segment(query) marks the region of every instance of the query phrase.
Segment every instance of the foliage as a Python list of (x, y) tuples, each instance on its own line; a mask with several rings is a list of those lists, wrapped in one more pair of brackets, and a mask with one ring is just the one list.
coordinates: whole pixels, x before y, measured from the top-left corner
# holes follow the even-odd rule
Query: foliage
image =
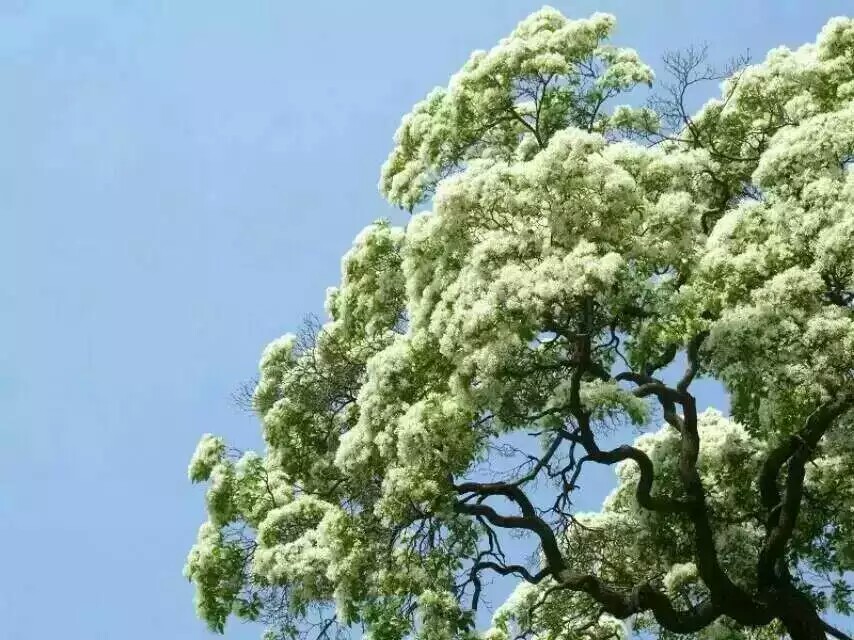
[[(529, 17), (491, 51), (475, 52), (446, 88), (434, 90), (403, 119), (379, 184), (389, 201), (411, 210), (431, 198), (431, 210), (414, 214), (404, 230), (381, 220), (364, 230), (342, 262), (342, 283), (326, 295), (328, 320), (272, 342), (263, 353), (253, 402), (263, 426), (266, 451), (232, 456), (220, 438), (204, 436), (190, 465), (190, 480), (208, 482), (208, 514), (184, 571), (196, 585), (198, 614), (221, 632), (229, 615), (268, 623), (268, 637), (333, 636), (354, 625), (376, 640), (473, 638), (483, 581), (492, 573), (521, 580), (482, 636), (495, 640), (523, 637), (602, 640), (644, 631), (722, 637), (824, 637), (819, 611), (850, 611), (852, 591), (843, 574), (854, 569), (854, 176), (854, 19), (833, 19), (809, 46), (771, 51), (763, 63), (729, 70), (720, 96), (689, 117), (681, 97), (698, 81), (717, 77), (695, 50), (666, 58), (675, 81), (645, 107), (612, 106), (613, 99), (654, 77), (634, 51), (607, 44), (616, 22), (606, 14), (571, 21), (548, 7)], [(615, 464), (618, 484), (598, 513), (580, 513), (574, 506), (586, 468)], [(698, 411), (690, 386), (698, 375), (719, 380), (731, 395), (732, 415)], [(534, 558), (513, 560), (502, 550), (508, 533), (526, 535)], [(641, 430), (633, 445), (603, 446), (630, 428)], [(665, 383), (661, 372), (683, 366), (678, 383)]]

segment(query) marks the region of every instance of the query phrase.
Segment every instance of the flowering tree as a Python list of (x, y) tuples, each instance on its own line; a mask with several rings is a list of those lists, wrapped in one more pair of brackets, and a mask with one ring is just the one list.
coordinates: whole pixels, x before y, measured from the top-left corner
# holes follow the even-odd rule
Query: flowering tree
[[(263, 423), (265, 453), (232, 453), (219, 437), (204, 436), (189, 467), (191, 481), (208, 481), (208, 514), (184, 569), (197, 588), (197, 610), (213, 629), (222, 631), (229, 614), (269, 624), (268, 637), (332, 637), (354, 627), (375, 640), (475, 638), (603, 639), (641, 632), (737, 637), (846, 638), (820, 617), (826, 611), (849, 612), (853, 593), (845, 574), (854, 567), (854, 171), (854, 19), (832, 19), (810, 46), (774, 49), (761, 64), (730, 68), (718, 97), (690, 116), (682, 99), (689, 86), (713, 76), (697, 51), (667, 57), (674, 79), (647, 108), (612, 107), (613, 99), (654, 77), (634, 51), (607, 44), (615, 19), (600, 13), (576, 22), (547, 7), (529, 17), (491, 51), (475, 53), (444, 89), (435, 89), (403, 119), (379, 186), (389, 201), (410, 210), (430, 200), (431, 211), (415, 214), (404, 229), (379, 221), (360, 234), (343, 261), (341, 285), (327, 292), (327, 320), (272, 342), (263, 353), (253, 405)], [(575, 507), (591, 468), (612, 465), (619, 481), (598, 512), (581, 512)], [(483, 584), (499, 576), (520, 583), (486, 630), (474, 630)], [(718, 380), (729, 393), (733, 415), (699, 410), (691, 385), (699, 375)], [(515, 558), (508, 547), (529, 551)]]

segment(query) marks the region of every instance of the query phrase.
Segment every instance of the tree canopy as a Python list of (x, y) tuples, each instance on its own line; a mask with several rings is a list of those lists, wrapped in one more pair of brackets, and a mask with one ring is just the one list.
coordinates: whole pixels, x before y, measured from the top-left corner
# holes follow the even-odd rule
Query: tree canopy
[[(190, 480), (207, 483), (207, 515), (184, 571), (196, 585), (198, 614), (220, 632), (230, 615), (268, 623), (268, 637), (332, 637), (352, 627), (369, 639), (597, 640), (645, 632), (737, 638), (845, 636), (821, 618), (826, 611), (851, 612), (854, 560), (854, 174), (854, 19), (834, 18), (810, 45), (772, 50), (760, 64), (733, 64), (720, 74), (706, 67), (701, 49), (668, 55), (669, 80), (659, 82), (635, 51), (608, 43), (616, 21), (605, 13), (574, 21), (546, 7), (526, 19), (491, 51), (476, 51), (445, 88), (436, 88), (401, 121), (379, 187), (389, 201), (415, 213), (403, 229), (381, 220), (364, 229), (343, 259), (341, 283), (327, 292), (325, 318), (270, 343), (263, 353), (252, 404), (263, 426), (264, 452), (235, 453), (218, 436), (204, 435), (189, 466)], [(613, 466), (617, 485), (596, 513), (576, 508), (592, 466)], [(495, 577), (519, 582), (485, 630), (475, 624), (484, 585)], [(699, 376), (717, 380), (729, 394), (731, 413), (699, 409), (691, 386)], [(720, 95), (689, 114), (685, 92), (703, 80), (720, 80)], [(619, 105), (637, 85), (651, 85), (654, 97), (643, 107)], [(508, 537), (519, 534), (529, 550), (524, 558), (505, 553)]]

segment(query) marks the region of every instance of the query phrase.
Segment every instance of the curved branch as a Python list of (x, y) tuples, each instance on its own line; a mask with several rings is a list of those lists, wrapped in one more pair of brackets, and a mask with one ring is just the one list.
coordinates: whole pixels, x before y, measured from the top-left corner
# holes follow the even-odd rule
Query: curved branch
[(670, 343), (665, 349), (660, 358), (644, 365), (642, 368), (645, 376), (649, 377), (656, 371), (663, 368), (672, 362), (678, 351), (678, 347), (676, 343)]
[(707, 626), (722, 614), (719, 608), (710, 600), (705, 601), (689, 612), (676, 609), (670, 599), (663, 593), (648, 583), (635, 588), (631, 594), (626, 594), (609, 586), (597, 577), (589, 574), (575, 575), (565, 572), (561, 577), (561, 583), (573, 590), (585, 592), (602, 605), (607, 612), (619, 618), (625, 618), (644, 611), (651, 611), (659, 625), (672, 632), (684, 634), (697, 632)]
[(518, 575), (528, 582), (533, 584), (537, 584), (543, 581), (550, 573), (549, 569), (543, 569), (535, 574), (531, 574), (527, 568), (521, 565), (504, 565), (491, 561), (479, 561), (472, 567), (472, 571), (478, 571), (488, 569), (503, 576), (512, 575)]
[(506, 497), (517, 504), (522, 512), (522, 516), (508, 516), (500, 514), (491, 507), (483, 504), (469, 504), (457, 501), (454, 505), (455, 512), (471, 515), (481, 516), (494, 525), (503, 528), (528, 530), (538, 536), (551, 571), (559, 572), (565, 568), (565, 562), (561, 553), (554, 533), (549, 525), (536, 514), (536, 510), (525, 493), (516, 485), (505, 483), (485, 483), (468, 482), (453, 486), (459, 494), (472, 493), (481, 497), (498, 496)]
[(681, 393), (685, 393), (693, 380), (696, 376), (699, 370), (699, 363), (698, 356), (700, 347), (705, 339), (709, 334), (708, 329), (700, 332), (689, 341), (686, 354), (688, 362), (688, 367), (680, 381), (677, 384), (676, 390)]
[(626, 460), (633, 460), (638, 466), (641, 476), (637, 484), (635, 495), (638, 502), (641, 506), (651, 511), (665, 513), (686, 513), (690, 508), (690, 503), (668, 497), (651, 495), (655, 477), (653, 463), (647, 454), (638, 448), (628, 445), (623, 445), (608, 451), (589, 451), (581, 461), (588, 460), (602, 464), (611, 465)]
[(854, 640), (853, 638), (845, 633), (839, 629), (822, 620), (822, 625), (826, 633), (831, 636), (840, 640)]
[[(518, 504), (523, 516), (508, 516), (500, 514), (488, 505), (456, 502), (454, 508), (456, 512), (482, 517), (497, 527), (532, 531), (539, 537), (546, 560), (546, 568), (533, 575), (520, 565), (502, 565), (488, 561), (478, 562), (476, 566), (495, 570), (503, 575), (514, 573), (535, 584), (551, 575), (562, 585), (572, 590), (585, 592), (600, 604), (609, 613), (619, 618), (625, 618), (634, 614), (649, 610), (663, 627), (675, 633), (690, 633), (698, 631), (714, 621), (723, 612), (711, 600), (689, 612), (677, 610), (667, 596), (649, 584), (641, 585), (629, 593), (613, 588), (597, 577), (589, 574), (577, 575), (568, 570), (551, 528), (537, 516), (529, 499), (518, 487), (504, 483), (479, 483), (469, 482), (455, 486), (458, 493), (473, 493), (482, 497), (501, 495)], [(600, 452), (605, 457), (612, 452)]]
[[(791, 436), (770, 452), (762, 466), (759, 478), (760, 501), (768, 513), (766, 524), (766, 537), (759, 555), (757, 570), (760, 585), (767, 587), (789, 581), (786, 576), (779, 575), (775, 568), (782, 557), (794, 531), (802, 500), (806, 463), (811, 459), (820, 440), (836, 419), (854, 405), (854, 397), (847, 395), (822, 405), (809, 415), (801, 431)], [(782, 496), (777, 483), (780, 472), (784, 464), (788, 467)]]
[[(726, 614), (741, 623), (754, 624), (753, 620), (766, 616), (765, 607), (758, 605), (745, 590), (732, 581), (721, 566), (716, 549), (715, 537), (707, 504), (705, 489), (697, 468), (700, 445), (695, 398), (686, 390), (699, 369), (697, 358), (700, 345), (705, 338), (705, 333), (700, 333), (691, 340), (688, 346), (689, 366), (676, 388), (669, 387), (660, 380), (634, 372), (624, 372), (616, 376), (616, 380), (627, 380), (639, 385), (634, 392), (637, 397), (656, 396), (662, 408), (665, 420), (679, 432), (681, 445), (678, 464), (679, 476), (687, 498), (685, 511), (693, 526), (697, 567), (701, 578), (710, 590), (713, 601), (721, 603)], [(680, 417), (676, 412), (676, 404), (682, 405), (683, 413)]]
[(524, 476), (514, 481), (513, 485), (520, 486), (534, 479), (540, 472), (543, 468), (547, 468), (551, 459), (557, 451), (560, 445), (566, 439), (559, 431), (556, 436), (546, 451), (542, 458), (538, 459), (532, 470)]

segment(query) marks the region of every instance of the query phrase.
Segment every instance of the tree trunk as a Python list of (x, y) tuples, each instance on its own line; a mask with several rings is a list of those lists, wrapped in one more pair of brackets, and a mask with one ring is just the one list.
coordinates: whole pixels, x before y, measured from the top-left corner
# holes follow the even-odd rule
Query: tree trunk
[(790, 593), (785, 594), (782, 599), (782, 609), (779, 618), (792, 640), (826, 640), (826, 633), (824, 625), (815, 607), (809, 599), (801, 593), (793, 589)]

